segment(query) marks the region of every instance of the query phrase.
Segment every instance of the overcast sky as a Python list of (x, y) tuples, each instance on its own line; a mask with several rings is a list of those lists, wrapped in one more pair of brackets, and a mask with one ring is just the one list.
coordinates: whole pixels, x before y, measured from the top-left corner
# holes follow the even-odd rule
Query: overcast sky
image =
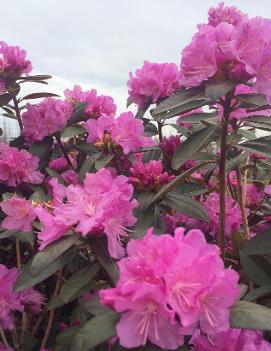
[[(182, 49), (190, 40), (196, 29), (196, 24), (206, 22), (208, 8), (217, 4), (219, 1), (207, 0), (70, 0), (15, 0), (5, 1), (1, 0), (1, 21), (0, 38), (8, 43), (18, 45), (27, 50), (29, 59), (32, 61), (35, 74), (51, 74), (55, 77), (50, 83), (49, 91), (60, 93), (66, 88), (71, 88), (75, 84), (79, 84), (88, 89), (96, 88), (99, 93), (111, 95), (117, 103), (119, 112), (124, 111), (127, 94), (126, 84), (129, 72), (141, 66), (145, 59), (154, 62), (174, 62), (179, 64)], [(258, 15), (271, 18), (271, 0), (233, 0), (225, 3), (237, 6), (252, 17)]]

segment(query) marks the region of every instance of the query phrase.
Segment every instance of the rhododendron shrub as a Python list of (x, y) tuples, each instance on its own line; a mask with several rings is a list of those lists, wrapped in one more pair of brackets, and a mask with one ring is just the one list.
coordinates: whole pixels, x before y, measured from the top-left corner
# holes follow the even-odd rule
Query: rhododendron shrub
[[(131, 67), (127, 84), (127, 109), (119, 112), (112, 96), (106, 96), (92, 86), (83, 89), (78, 85), (57, 94), (35, 91), (35, 83), (47, 84), (51, 75), (32, 75), (32, 65), (25, 49), (0, 41), (0, 107), (4, 117), (18, 120), (21, 136), (0, 145), (0, 350), (37, 351), (146, 350), (212, 351), (271, 350), (271, 248), (271, 151), (270, 146), (271, 116), (270, 93), (271, 21), (260, 17), (251, 18), (238, 9), (221, 3), (209, 10), (207, 22), (198, 25), (195, 35), (183, 50), (179, 63), (152, 63), (146, 60), (140, 68)], [(26, 96), (22, 89), (26, 84), (34, 90)]]

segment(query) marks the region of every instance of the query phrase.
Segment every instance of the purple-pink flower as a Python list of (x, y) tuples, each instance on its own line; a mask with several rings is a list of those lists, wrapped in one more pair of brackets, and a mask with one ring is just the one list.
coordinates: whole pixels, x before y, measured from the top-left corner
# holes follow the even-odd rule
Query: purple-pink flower
[(131, 100), (135, 103), (140, 107), (144, 107), (148, 103), (153, 103), (157, 102), (160, 98), (164, 98), (169, 96), (175, 92), (180, 86), (180, 79), (178, 67), (173, 63), (164, 63), (160, 64), (156, 63), (151, 63), (147, 61), (144, 61), (143, 67), (135, 71), (135, 76), (130, 72), (130, 78), (127, 83)]
[(82, 91), (82, 89), (79, 85), (75, 85), (73, 90), (66, 89), (64, 92), (67, 101), (73, 105), (84, 102), (88, 104), (87, 105), (84, 111), (88, 118), (92, 118), (95, 119), (99, 118), (103, 114), (109, 115), (115, 113), (117, 108), (112, 97), (108, 96), (101, 95), (97, 95), (97, 91), (94, 89), (87, 91)]
[(70, 104), (66, 102), (59, 99), (49, 98), (44, 99), (43, 101), (37, 104), (26, 104), (26, 111), (22, 114), (23, 128), (23, 134), (25, 138), (28, 142), (38, 141), (43, 140), (47, 136), (55, 133), (59, 131), (65, 127), (69, 118), (71, 117), (72, 112), (72, 108)]
[(39, 184), (43, 181), (44, 176), (38, 170), (39, 158), (30, 154), (27, 150), (19, 150), (16, 148), (2, 143), (0, 146), (0, 182), (9, 186), (15, 187), (20, 184), (24, 183), (28, 183)]
[(18, 197), (15, 193), (11, 198), (4, 200), (0, 203), (0, 206), (3, 212), (7, 215), (1, 223), (1, 227), (10, 230), (15, 230), (27, 232), (32, 230), (32, 223), (36, 216), (33, 208), (30, 202), (31, 201)]
[(208, 14), (208, 24), (215, 27), (221, 23), (222, 22), (226, 22), (235, 26), (239, 24), (245, 19), (247, 18), (247, 15), (243, 14), (239, 9), (234, 6), (228, 7), (229, 6), (224, 6), (224, 2), (220, 2), (216, 7), (213, 7), (209, 9)]
[(142, 240), (131, 240), (127, 247), (128, 257), (119, 260), (120, 276), (116, 288), (101, 290), (99, 294), (102, 303), (121, 313), (121, 318), (117, 325), (117, 334), (123, 347), (130, 348), (145, 345), (148, 340), (162, 348), (169, 349), (174, 349), (183, 344), (183, 335), (192, 335), (198, 324), (203, 332), (212, 334), (229, 329), (229, 308), (235, 303), (239, 296), (238, 281), (238, 275), (233, 269), (225, 269), (223, 262), (220, 257), (218, 247), (207, 243), (202, 232), (198, 230), (192, 230), (184, 235), (184, 228), (178, 228), (173, 236), (167, 234), (156, 236), (150, 229)]
[(190, 342), (193, 344), (193, 351), (252, 351), (271, 351), (271, 344), (263, 339), (263, 333), (260, 331), (249, 330), (243, 329), (229, 329), (226, 331), (224, 331), (212, 336), (208, 336), (201, 335), (197, 331)]
[(124, 176), (119, 176), (113, 175), (108, 169), (101, 169), (96, 173), (86, 175), (83, 185), (69, 185), (66, 190), (67, 201), (62, 203), (60, 201), (54, 206), (53, 213), (50, 213), (42, 207), (37, 207), (36, 212), (44, 227), (38, 238), (42, 241), (42, 249), (51, 242), (62, 236), (69, 226), (75, 226), (75, 231), (85, 236), (105, 233), (108, 240), (108, 247), (110, 255), (115, 258), (119, 258), (123, 256), (125, 251), (121, 244), (122, 238), (127, 236), (126, 228), (134, 224), (135, 220), (132, 211), (137, 205), (136, 200), (132, 200), (133, 190), (132, 185), (128, 184), (128, 178)]
[(27, 74), (31, 72), (32, 68), (31, 62), (26, 59), (26, 51), (17, 46), (9, 45), (3, 41), (0, 41), (0, 75), (2, 79), (9, 78), (17, 78), (23, 74)]
[(94, 143), (101, 148), (108, 149), (121, 147), (125, 155), (132, 152), (140, 151), (140, 148), (145, 147), (152, 146), (156, 143), (149, 137), (144, 136), (144, 129), (143, 122), (140, 120), (135, 118), (132, 112), (125, 112), (116, 118), (104, 115), (96, 120), (90, 119), (85, 124), (85, 128), (89, 134), (87, 140), (90, 143)]
[(165, 171), (163, 170), (163, 166), (161, 161), (152, 160), (148, 163), (144, 163), (140, 161), (135, 162), (133, 166), (130, 170), (130, 174), (129, 181), (133, 185), (136, 190), (141, 191), (157, 191), (164, 185), (174, 178), (175, 176), (170, 175)]

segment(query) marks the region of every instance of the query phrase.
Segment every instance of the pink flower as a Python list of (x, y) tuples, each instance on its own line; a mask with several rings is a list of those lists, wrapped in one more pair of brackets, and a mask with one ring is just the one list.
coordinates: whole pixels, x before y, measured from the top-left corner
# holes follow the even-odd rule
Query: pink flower
[(35, 213), (39, 219), (42, 225), (42, 230), (38, 233), (38, 238), (40, 242), (39, 250), (41, 251), (48, 245), (64, 236), (64, 234), (68, 231), (69, 227), (70, 226), (63, 223), (59, 223), (56, 219), (53, 213), (51, 213), (45, 209), (40, 205), (38, 205), (35, 209)]
[(71, 184), (75, 185), (78, 184), (78, 173), (74, 172), (76, 171), (70, 170), (68, 170), (64, 172), (61, 175), (61, 176), (63, 179), (68, 185)]
[(198, 230), (192, 230), (184, 235), (184, 228), (177, 228), (174, 237), (167, 234), (155, 236), (150, 229), (142, 240), (131, 240), (127, 247), (128, 257), (119, 260), (120, 276), (116, 288), (106, 289), (99, 292), (101, 302), (116, 311), (122, 313), (116, 329), (121, 345), (127, 348), (137, 347), (146, 344), (147, 340), (165, 349), (175, 349), (183, 343), (183, 335), (191, 335), (198, 324), (202, 331), (212, 334), (229, 329), (229, 308), (237, 301), (239, 293), (237, 273), (231, 269), (225, 269), (219, 254), (219, 248), (215, 245), (207, 244), (203, 234)]
[(68, 103), (59, 99), (49, 98), (45, 98), (40, 104), (26, 104), (26, 111), (22, 114), (23, 126), (23, 134), (27, 141), (30, 142), (42, 140), (47, 136), (53, 134), (58, 131), (65, 127), (68, 120), (72, 113), (72, 107)]
[(122, 148), (124, 154), (127, 154), (131, 152), (135, 152), (140, 150), (140, 148), (155, 145), (154, 141), (149, 137), (143, 136), (144, 130), (143, 122), (140, 120), (135, 118), (132, 112), (127, 112), (121, 114), (118, 118), (114, 118), (109, 116), (102, 115), (98, 120), (88, 120), (85, 124), (86, 129), (89, 134), (87, 140), (90, 143), (95, 143), (101, 147), (106, 148), (110, 146), (114, 148), (118, 146)]
[(146, 103), (152, 103), (157, 102), (160, 98), (164, 98), (169, 96), (177, 90), (180, 87), (179, 78), (180, 80), (179, 73), (177, 66), (173, 63), (165, 63), (161, 64), (144, 61), (143, 68), (137, 69), (134, 76), (130, 72), (130, 78), (127, 83), (129, 90), (130, 99), (140, 107), (144, 107)]
[(28, 307), (28, 309), (34, 314), (38, 314), (40, 311), (41, 313), (41, 307), (44, 303), (45, 299), (43, 295), (38, 291), (32, 288), (30, 288), (23, 290), (20, 294), (20, 296), (21, 304)]
[(19, 150), (15, 147), (11, 147), (5, 144), (0, 144), (0, 182), (9, 186), (15, 187), (22, 183), (27, 183), (40, 184), (44, 177), (37, 169), (38, 167), (39, 161), (38, 157), (32, 155), (25, 150)]
[(162, 152), (171, 158), (174, 154), (177, 148), (181, 143), (180, 137), (178, 136), (171, 136), (169, 137), (164, 137), (160, 143), (160, 145)]
[(22, 312), (24, 308), (21, 302), (20, 295), (21, 294), (13, 292), (13, 287), (17, 278), (18, 273), (16, 268), (9, 269), (0, 263), (0, 327), (4, 329), (9, 329), (10, 331), (13, 327), (13, 312), (18, 311)]
[(235, 26), (239, 24), (245, 19), (247, 18), (247, 15), (243, 14), (239, 9), (234, 6), (229, 7), (225, 6), (223, 2), (220, 2), (217, 7), (213, 7), (209, 9), (208, 14), (208, 24), (215, 27), (222, 22), (227, 22)]
[[(92, 174), (88, 173), (85, 178), (83, 185), (69, 185), (66, 192), (67, 202), (56, 207), (54, 211), (54, 219), (57, 224), (64, 226), (68, 226), (75, 225), (75, 230), (85, 236), (87, 235), (105, 233), (108, 240), (108, 246), (110, 255), (115, 258), (121, 258), (124, 254), (124, 249), (120, 243), (121, 238), (127, 236), (125, 228), (132, 225), (136, 222), (131, 210), (137, 206), (136, 200), (131, 200), (133, 193), (133, 187), (128, 183), (128, 179), (124, 176), (116, 176), (111, 174), (109, 170), (105, 169), (101, 169), (96, 173)], [(49, 225), (45, 236), (50, 236)], [(53, 229), (55, 227), (53, 222)]]
[[(203, 223), (199, 227), (206, 233), (208, 233), (216, 237), (218, 236), (219, 228), (219, 214), (220, 210), (219, 201), (219, 193), (211, 193), (203, 203), (202, 203), (209, 216), (210, 222), (209, 224)], [(240, 231), (242, 223), (242, 218), (239, 206), (230, 196), (226, 196), (226, 217), (225, 232), (226, 236), (230, 236), (234, 230)]]
[(10, 347), (5, 347), (1, 342), (0, 345), (0, 351), (14, 351), (14, 349)]
[(0, 204), (2, 211), (8, 216), (1, 222), (1, 227), (10, 230), (14, 230), (23, 231), (27, 232), (32, 230), (32, 223), (36, 216), (34, 210), (31, 205), (29, 201), (23, 198), (19, 198), (15, 193), (11, 198), (2, 201)]
[(245, 202), (247, 207), (252, 208), (257, 208), (259, 205), (263, 197), (263, 192), (259, 190), (259, 189), (256, 184), (250, 183), (252, 184), (247, 184), (245, 190)]
[(142, 161), (137, 161), (130, 170), (131, 174), (129, 178), (130, 183), (133, 184), (134, 188), (139, 191), (158, 191), (161, 187), (167, 183), (176, 176), (170, 176), (167, 172), (163, 171), (163, 166), (161, 161), (152, 160), (148, 163), (142, 163)]
[(55, 170), (58, 171), (66, 169), (68, 165), (66, 160), (65, 157), (61, 156), (60, 158), (54, 159), (50, 161), (48, 165), (50, 168)]
[(7, 45), (4, 41), (0, 41), (0, 66), (1, 76), (4, 78), (16, 78), (20, 76), (24, 73), (27, 74), (31, 72), (32, 68), (31, 62), (26, 59), (26, 51), (16, 46)]
[(193, 350), (196, 351), (224, 351), (228, 350), (235, 351), (271, 351), (271, 344), (263, 339), (263, 334), (259, 331), (250, 330), (242, 329), (228, 329), (227, 331), (221, 332), (213, 336), (204, 336), (197, 333), (194, 335), (191, 341), (194, 347)]
[(81, 87), (79, 85), (75, 85), (73, 90), (65, 89), (64, 94), (68, 102), (72, 103), (72, 105), (83, 102), (88, 103), (85, 109), (85, 113), (89, 119), (90, 118), (96, 119), (104, 114), (108, 115), (116, 113), (116, 106), (113, 99), (109, 96), (100, 95), (102, 96), (97, 96), (97, 91), (94, 89), (87, 91), (83, 92)]

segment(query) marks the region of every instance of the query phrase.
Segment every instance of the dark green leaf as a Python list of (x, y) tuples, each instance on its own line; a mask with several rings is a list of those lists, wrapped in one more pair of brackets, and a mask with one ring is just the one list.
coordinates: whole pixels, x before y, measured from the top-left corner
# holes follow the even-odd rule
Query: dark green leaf
[(130, 96), (127, 98), (126, 107), (127, 109), (133, 102)]
[(118, 281), (119, 275), (119, 271), (118, 267), (116, 263), (110, 256), (107, 247), (107, 241), (102, 238), (91, 238), (90, 241), (91, 246), (93, 250), (96, 255), (98, 260), (108, 274), (112, 282), (115, 283)]
[(215, 113), (194, 113), (186, 116), (180, 116), (180, 117), (179, 121), (183, 123), (199, 123), (202, 121), (209, 120), (217, 117)]
[(268, 296), (271, 296), (271, 285), (267, 286), (263, 286), (259, 288), (255, 289), (251, 291), (247, 294), (245, 295), (244, 300), (247, 301), (251, 301)]
[(226, 166), (227, 172), (229, 172), (237, 168), (240, 164), (245, 161), (247, 157), (247, 153), (240, 153), (239, 155), (229, 160), (227, 160)]
[(214, 139), (217, 134), (218, 128), (215, 126), (211, 126), (204, 128), (196, 132), (189, 137), (179, 146), (174, 154), (173, 159), (174, 170), (175, 169), (179, 169), (180, 166), (184, 164), (187, 160), (192, 158), (193, 154), (199, 151), (204, 147), (211, 141)]
[(95, 164), (96, 159), (98, 158), (100, 154), (96, 153), (98, 154), (95, 154), (86, 158), (83, 164), (80, 169), (79, 176), (79, 180), (81, 183), (84, 179), (86, 174), (92, 170)]
[(21, 99), (21, 101), (24, 100), (35, 99), (49, 97), (59, 97), (59, 95), (53, 93), (45, 92), (41, 92), (37, 93), (33, 93), (25, 96)]
[(7, 105), (12, 99), (12, 95), (8, 93), (5, 94), (1, 95), (0, 96), (0, 106)]
[(154, 220), (154, 211), (153, 207), (150, 207), (141, 211), (136, 211), (136, 215), (137, 221), (133, 229), (132, 237), (135, 239), (139, 239), (143, 237), (146, 233), (147, 229), (153, 226)]
[(201, 203), (191, 198), (186, 195), (180, 194), (176, 191), (167, 193), (163, 201), (169, 206), (174, 209), (190, 217), (198, 219), (207, 222), (209, 221), (208, 215), (207, 213), (201, 204)]
[(226, 81), (211, 80), (206, 83), (205, 91), (207, 96), (214, 100), (214, 101), (223, 96), (224, 96), (234, 88), (236, 84), (230, 80)]
[(60, 174), (54, 170), (48, 167), (45, 168), (45, 169), (47, 173), (50, 177), (56, 178), (60, 184), (64, 184), (64, 181)]
[(230, 320), (230, 324), (232, 328), (252, 329), (259, 330), (271, 330), (271, 309), (257, 304), (245, 301), (238, 301), (235, 305), (231, 310)]
[(97, 316), (105, 314), (112, 313), (112, 310), (104, 305), (100, 303), (100, 300), (98, 296), (94, 296), (84, 304), (85, 308), (86, 308), (87, 312), (93, 315)]
[(244, 245), (243, 253), (247, 255), (271, 255), (271, 231), (269, 230), (268, 230), (246, 242), (245, 247)]
[(240, 254), (241, 262), (242, 266), (245, 273), (248, 278), (258, 285), (263, 286), (267, 285), (271, 285), (271, 266), (267, 260), (264, 257), (260, 256), (250, 256), (246, 255), (242, 250)]
[(204, 185), (197, 183), (190, 182), (186, 182), (181, 184), (177, 187), (176, 187), (175, 191), (181, 194), (186, 194), (190, 196), (195, 196), (200, 195), (208, 191), (208, 187), (207, 189)]
[(76, 248), (72, 248), (66, 252), (55, 260), (45, 268), (44, 269), (40, 274), (36, 276), (32, 276), (30, 273), (30, 267), (32, 262), (30, 260), (23, 268), (21, 273), (16, 282), (15, 287), (15, 292), (19, 292), (23, 290), (34, 286), (43, 281), (50, 276), (60, 269), (76, 256), (77, 252), (78, 252)]
[(46, 136), (42, 141), (36, 142), (35, 142), (30, 146), (29, 151), (31, 154), (36, 156), (39, 157), (40, 160), (39, 167), (41, 169), (47, 164), (51, 156), (52, 152), (53, 142), (54, 144), (53, 138), (50, 136)]
[(265, 137), (263, 137), (256, 139), (237, 145), (237, 147), (243, 150), (246, 150), (255, 153), (259, 153), (264, 155), (268, 157), (271, 157), (271, 137), (269, 136)]
[(148, 136), (154, 136), (158, 134), (158, 131), (155, 125), (151, 123), (147, 123), (146, 125), (145, 123), (144, 130), (144, 134)]
[(77, 135), (86, 133), (86, 131), (83, 126), (77, 125), (73, 125), (75, 126), (68, 126), (64, 128), (61, 132), (61, 137), (64, 138), (71, 138)]
[(84, 113), (85, 109), (87, 105), (86, 101), (81, 103), (79, 103), (75, 108), (72, 115), (68, 121), (67, 124), (68, 126), (72, 124), (76, 123), (80, 121), (82, 121), (82, 116)]
[(62, 238), (56, 241), (48, 246), (42, 251), (38, 252), (33, 258), (29, 267), (29, 271), (32, 276), (35, 276), (39, 274), (50, 264), (74, 245), (78, 240), (78, 236), (76, 235), (67, 235)]
[(236, 99), (249, 105), (252, 105), (261, 107), (267, 105), (267, 101), (265, 95), (261, 94), (237, 94), (239, 95), (235, 95), (235, 97)]
[(116, 324), (119, 319), (119, 315), (113, 313), (111, 314), (107, 314), (95, 317), (88, 321), (80, 328), (79, 328), (74, 336), (71, 340), (71, 349), (78, 351), (87, 351), (95, 347), (101, 343), (106, 341), (112, 337), (116, 334), (115, 329)]
[(19, 77), (18, 80), (31, 81), (41, 81), (49, 79), (53, 78), (52, 77), (51, 75), (33, 75), (35, 76), (31, 76)]
[(248, 116), (243, 119), (244, 124), (245, 123), (248, 122), (252, 122), (266, 124), (271, 126), (271, 123), (270, 116), (262, 115), (251, 115), (253, 116)]

